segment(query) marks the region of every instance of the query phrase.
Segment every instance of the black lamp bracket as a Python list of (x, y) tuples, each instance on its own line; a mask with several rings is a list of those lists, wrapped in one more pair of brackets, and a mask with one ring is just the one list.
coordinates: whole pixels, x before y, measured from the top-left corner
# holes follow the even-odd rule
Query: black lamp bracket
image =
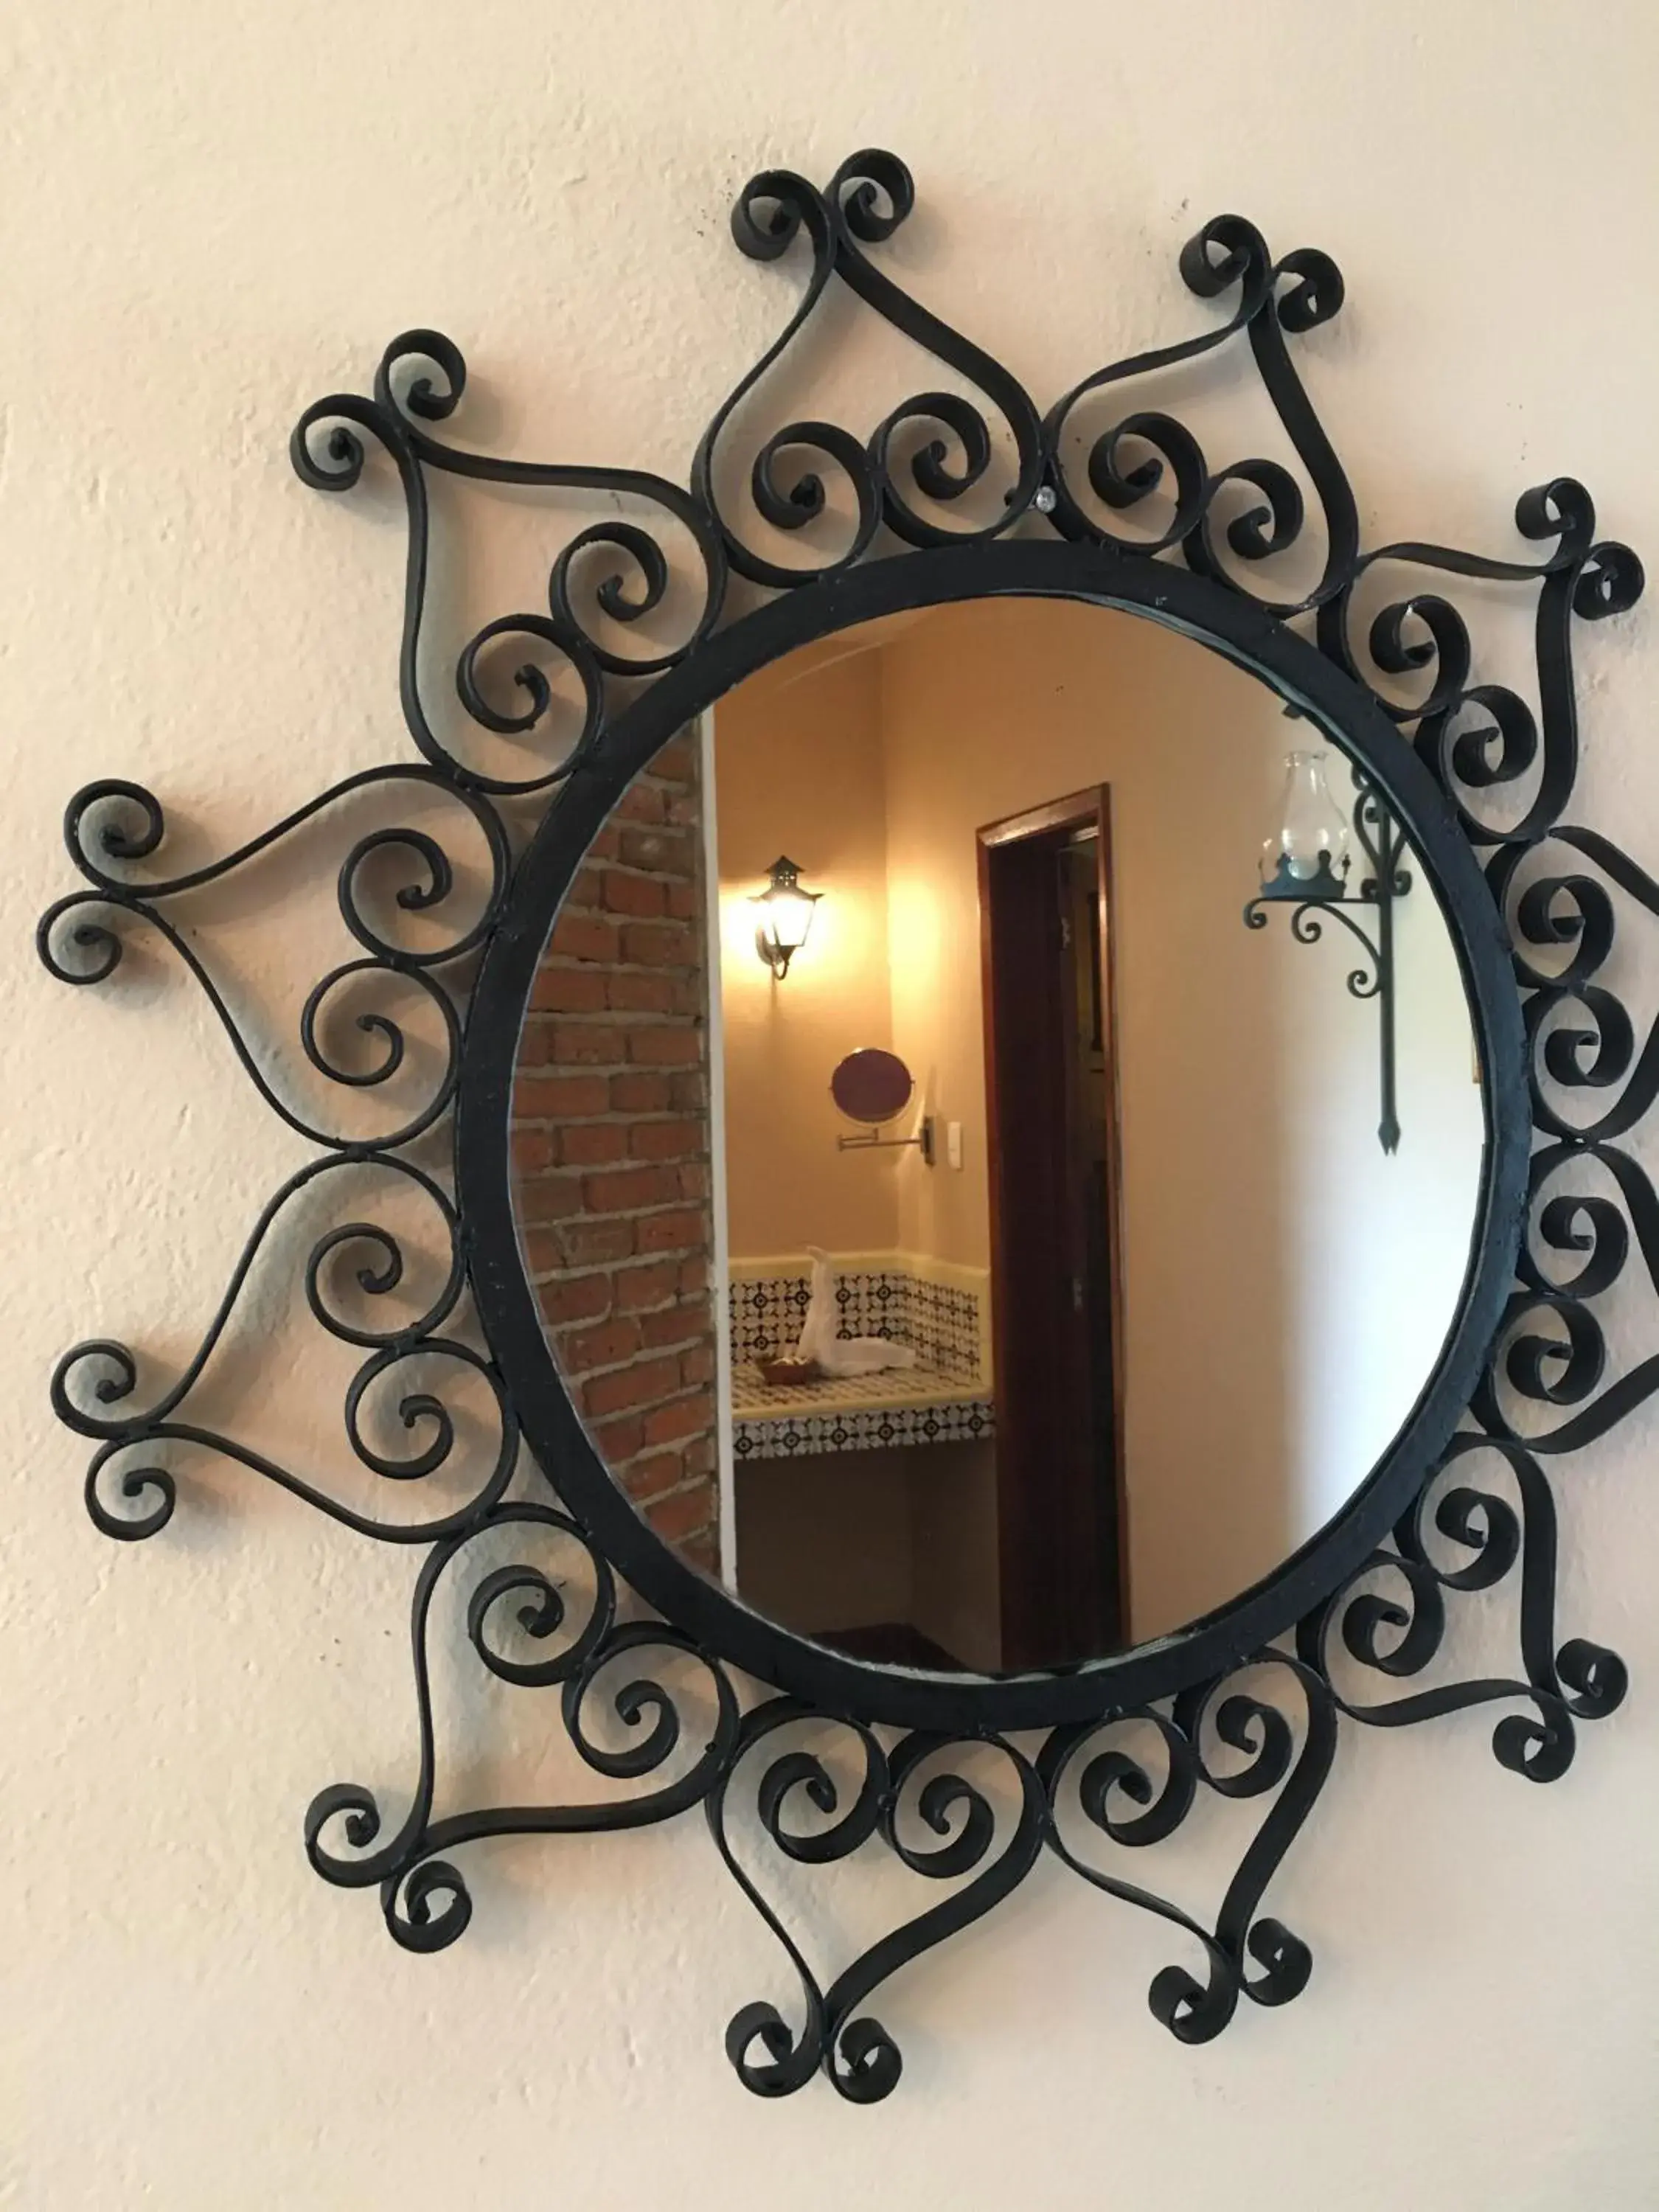
[[(1265, 928), (1273, 904), (1291, 905), (1291, 933), (1299, 944), (1316, 944), (1322, 936), (1322, 916), (1328, 913), (1345, 927), (1366, 954), (1369, 964), (1350, 969), (1346, 987), (1355, 999), (1376, 1001), (1378, 1009), (1380, 1116), (1377, 1134), (1385, 1154), (1396, 1152), (1401, 1136), (1396, 1094), (1396, 1025), (1394, 907), (1411, 889), (1412, 878), (1401, 865), (1406, 836), (1371, 782), (1357, 768), (1354, 771), (1356, 800), (1352, 817), (1355, 835), (1370, 866), (1353, 895), (1322, 852), (1314, 877), (1297, 877), (1282, 854), (1274, 874), (1244, 908), (1244, 921), (1249, 929)], [(1374, 937), (1346, 910), (1353, 907), (1368, 910), (1376, 917)]]
[(919, 1147), (924, 1164), (932, 1168), (935, 1160), (935, 1117), (930, 1115), (924, 1117), (916, 1133), (905, 1138), (880, 1138), (872, 1133), (864, 1136), (837, 1136), (837, 1149), (843, 1152), (877, 1149)]

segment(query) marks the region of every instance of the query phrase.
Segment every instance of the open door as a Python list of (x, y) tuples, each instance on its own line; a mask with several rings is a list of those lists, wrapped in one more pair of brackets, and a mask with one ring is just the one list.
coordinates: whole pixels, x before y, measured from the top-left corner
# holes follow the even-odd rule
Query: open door
[(1127, 1531), (1123, 1510), (1118, 1144), (1112, 1000), (1109, 791), (1101, 786), (982, 828), (978, 833), (984, 994), (1002, 1662), (1009, 1671), (1069, 1662), (1118, 1649), (1127, 1640)]

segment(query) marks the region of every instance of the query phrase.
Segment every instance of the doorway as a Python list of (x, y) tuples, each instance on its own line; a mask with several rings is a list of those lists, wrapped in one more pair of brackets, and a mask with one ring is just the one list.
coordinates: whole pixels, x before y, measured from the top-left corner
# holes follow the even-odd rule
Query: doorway
[(1065, 1663), (1121, 1648), (1127, 1635), (1127, 1531), (1123, 1498), (1118, 1122), (1113, 1030), (1109, 794), (1099, 786), (985, 826), (977, 832), (983, 977), (1002, 1662), (1011, 1671)]

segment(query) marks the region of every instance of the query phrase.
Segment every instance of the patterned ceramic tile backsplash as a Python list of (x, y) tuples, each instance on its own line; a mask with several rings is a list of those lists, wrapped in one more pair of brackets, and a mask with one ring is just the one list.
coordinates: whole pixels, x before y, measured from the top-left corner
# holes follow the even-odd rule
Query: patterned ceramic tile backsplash
[[(923, 1364), (942, 1375), (969, 1383), (979, 1379), (981, 1368), (981, 1301), (973, 1290), (931, 1280), (897, 1267), (838, 1273), (836, 1290), (840, 1334), (883, 1336), (913, 1346)], [(810, 1276), (805, 1271), (731, 1282), (730, 1326), (732, 1365), (787, 1355), (797, 1341), (810, 1299)]]

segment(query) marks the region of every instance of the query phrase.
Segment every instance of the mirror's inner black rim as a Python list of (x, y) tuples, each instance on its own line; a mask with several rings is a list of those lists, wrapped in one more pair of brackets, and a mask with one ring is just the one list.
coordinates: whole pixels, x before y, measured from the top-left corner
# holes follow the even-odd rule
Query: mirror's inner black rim
[[(1170, 1694), (1218, 1674), (1290, 1628), (1355, 1573), (1420, 1491), (1469, 1402), (1510, 1291), (1524, 1210), (1529, 1129), (1522, 1010), (1504, 927), (1474, 854), (1432, 778), (1375, 702), (1314, 647), (1268, 612), (1194, 574), (1082, 545), (988, 542), (882, 560), (790, 592), (707, 640), (622, 714), (550, 810), (519, 869), (507, 908), (485, 955), (471, 1009), (459, 1080), (456, 1178), (481, 1318), (530, 1449), (558, 1492), (641, 1595), (708, 1650), (820, 1708), (897, 1726), (955, 1731), (1056, 1725)], [(514, 1067), (529, 993), (557, 908), (594, 836), (633, 777), (682, 726), (757, 669), (824, 635), (893, 612), (990, 595), (1058, 597), (1139, 614), (1181, 632), (1248, 670), (1328, 733), (1376, 783), (1407, 832), (1447, 921), (1468, 994), (1486, 1120), (1483, 1171), (1463, 1293), (1437, 1365), (1392, 1444), (1343, 1510), (1274, 1571), (1228, 1604), (1173, 1634), (1061, 1672), (996, 1677), (931, 1674), (848, 1659), (777, 1626), (681, 1560), (641, 1519), (590, 1442), (557, 1370), (518, 1243), (510, 1167), (509, 1128)]]

